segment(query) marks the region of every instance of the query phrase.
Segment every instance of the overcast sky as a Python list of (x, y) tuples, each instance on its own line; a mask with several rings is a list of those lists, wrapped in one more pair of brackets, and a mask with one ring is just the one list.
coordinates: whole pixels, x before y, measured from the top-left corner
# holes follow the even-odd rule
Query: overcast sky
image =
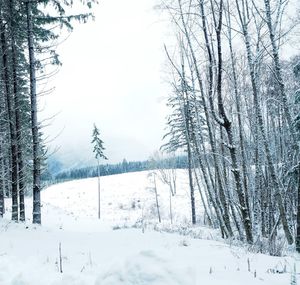
[[(48, 85), (57, 87), (51, 95), (41, 98), (40, 103), (40, 118), (45, 119), (57, 114), (48, 127), (44, 128), (44, 132), (51, 150), (59, 149), (55, 154), (68, 166), (79, 166), (94, 163), (91, 142), (91, 135), (94, 122), (99, 128), (106, 147), (106, 154), (112, 163), (120, 161), (124, 158), (128, 160), (142, 160), (147, 158), (161, 146), (165, 126), (167, 111), (164, 100), (170, 91), (169, 85), (163, 82), (166, 60), (163, 48), (164, 43), (171, 43), (171, 36), (170, 23), (164, 20), (153, 7), (158, 0), (101, 0), (94, 10), (97, 19), (86, 24), (76, 25), (74, 31), (67, 40), (60, 45), (58, 49), (63, 65), (58, 73)], [(292, 48), (286, 46), (283, 50), (283, 58), (292, 54)], [(289, 7), (295, 7), (298, 0), (290, 0), (295, 3)]]
[(92, 162), (92, 148), (90, 144), (93, 124), (95, 122), (99, 128), (107, 150), (106, 153), (111, 162), (121, 161), (124, 157), (128, 160), (139, 160), (147, 158), (160, 147), (165, 125), (166, 109), (163, 99), (167, 96), (168, 86), (162, 81), (165, 58), (163, 49), (164, 39), (167, 33), (166, 22), (162, 21), (157, 13), (153, 8), (155, 0), (101, 0), (95, 10), (96, 20), (87, 24), (76, 26), (73, 33), (58, 49), (63, 63), (59, 73), (51, 80), (51, 85), (55, 85), (55, 91), (41, 100), (41, 118), (51, 117), (57, 114), (48, 127), (44, 130), (52, 150), (59, 146), (57, 153), (67, 164), (87, 161)]

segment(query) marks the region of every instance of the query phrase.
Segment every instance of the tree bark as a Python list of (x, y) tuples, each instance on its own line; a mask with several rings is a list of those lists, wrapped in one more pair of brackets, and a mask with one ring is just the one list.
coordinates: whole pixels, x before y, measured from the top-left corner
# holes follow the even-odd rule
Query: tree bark
[(226, 227), (227, 231), (229, 237), (233, 236), (232, 228), (231, 227), (229, 214), (228, 205), (226, 198), (225, 191), (222, 184), (218, 162), (216, 156), (216, 147), (212, 131), (211, 122), (204, 92), (203, 84), (198, 66), (197, 60), (195, 55), (193, 47), (186, 25), (182, 9), (182, 5), (181, 0), (178, 0), (180, 11), (180, 15), (184, 31), (184, 34), (187, 40), (193, 63), (200, 90), (203, 107), (207, 123), (208, 130), (210, 142), (212, 150), (214, 160), (214, 164), (217, 177), (219, 184), (219, 190), (220, 198), (223, 208), (223, 214)]
[[(274, 70), (276, 77), (275, 77), (278, 83), (280, 92), (280, 96), (282, 101), (284, 111), (287, 124), (293, 139), (293, 141), (295, 144), (296, 140), (295, 134), (293, 128), (293, 121), (291, 113), (288, 105), (288, 101), (285, 89), (284, 79), (283, 81), (281, 66), (279, 56), (278, 48), (278, 44), (276, 43), (275, 30), (275, 29), (271, 14), (270, 0), (264, 0), (265, 8), (265, 14), (266, 18), (265, 18), (268, 27), (270, 40), (272, 48), (272, 57), (274, 64), (275, 70)], [(278, 7), (279, 10), (282, 7)]]
[(298, 172), (297, 170), (298, 178), (297, 201), (297, 214), (296, 231), (296, 249), (299, 254), (300, 252), (300, 163), (299, 161), (298, 168)]
[(156, 205), (158, 217), (159, 223), (161, 223), (161, 217), (159, 205), (158, 198), (157, 186), (156, 181), (156, 175), (154, 172), (153, 176), (154, 182), (154, 187), (155, 195)]
[(32, 17), (32, 7), (31, 9), (32, 2), (28, 0), (26, 3), (27, 27), (27, 36), (29, 55), (30, 82), (30, 88), (31, 110), (31, 122), (32, 136), (33, 158), (33, 224), (41, 224), (41, 201), (40, 197), (41, 185), (40, 177), (41, 173), (40, 166), (40, 148), (38, 124), (37, 111), (37, 101), (36, 78), (35, 56), (34, 47), (33, 20)]
[(11, 166), (10, 175), (12, 191), (12, 221), (18, 221), (18, 175), (17, 140), (14, 122), (13, 109), (14, 108), (13, 103), (10, 85), (10, 80), (8, 62), (8, 48), (5, 27), (2, 19), (0, 19), (1, 38), (2, 58), (2, 63), (4, 87), (5, 91), (6, 105), (8, 120), (9, 124), (10, 142)]
[(248, 25), (245, 21), (246, 15), (242, 14), (238, 0), (236, 0), (236, 4), (244, 38), (250, 74), (252, 89), (253, 100), (259, 129), (261, 134), (262, 140), (266, 154), (268, 168), (270, 172), (270, 176), (273, 188), (274, 186), (275, 198), (279, 209), (281, 220), (286, 238), (289, 244), (293, 244), (293, 237), (290, 230), (288, 223), (285, 209), (284, 205), (280, 191), (280, 187), (278, 179), (276, 173), (270, 149), (265, 130), (261, 108), (259, 104), (259, 96), (254, 67), (253, 65), (254, 63), (251, 50), (250, 37), (248, 31)]
[(100, 171), (99, 158), (97, 160), (97, 168), (98, 184), (98, 219), (102, 218), (101, 217), (101, 191), (100, 178), (101, 180), (100, 175), (101, 175)]
[[(3, 140), (0, 136), (0, 217), (3, 217), (4, 213), (4, 209), (5, 205), (4, 200), (5, 189), (4, 172), (4, 161), (3, 144)], [(2, 135), (1, 133), (0, 135)]]
[(24, 189), (25, 187), (24, 182), (24, 167), (22, 147), (22, 130), (21, 123), (20, 119), (21, 103), (20, 97), (21, 95), (18, 89), (17, 69), (16, 48), (15, 35), (14, 37), (15, 32), (14, 13), (13, 8), (13, 4), (14, 6), (13, 0), (10, 0), (9, 4), (10, 12), (10, 22), (11, 46), (12, 68), (13, 92), (14, 103), (15, 117), (15, 124), (16, 134), (17, 148), (18, 170), (19, 201), (20, 217), (20, 221), (25, 221), (25, 212)]

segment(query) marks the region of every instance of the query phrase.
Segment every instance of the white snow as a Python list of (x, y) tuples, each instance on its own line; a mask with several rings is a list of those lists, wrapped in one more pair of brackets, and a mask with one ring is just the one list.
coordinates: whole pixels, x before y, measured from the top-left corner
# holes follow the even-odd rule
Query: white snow
[[(152, 179), (148, 176), (148, 172), (136, 172), (111, 176), (101, 177), (101, 217), (105, 222), (109, 222), (114, 224), (121, 223), (133, 224), (147, 216), (147, 219), (157, 220), (157, 215), (155, 201), (154, 185)], [(61, 209), (65, 209), (68, 213), (77, 217), (86, 218), (96, 218), (98, 213), (97, 186), (97, 179), (93, 178), (68, 182), (53, 186), (44, 191), (42, 197), (44, 203), (48, 203)], [(190, 203), (187, 177), (185, 170), (178, 170), (177, 179), (177, 195), (172, 199), (174, 211), (175, 221), (183, 221), (190, 220)], [(169, 190), (168, 186), (161, 182), (158, 175), (156, 180), (159, 197), (159, 201), (162, 218), (169, 221)], [(195, 198), (199, 200), (198, 193)]]
[[(88, 179), (69, 182), (52, 186), (42, 192), (43, 212), (43, 226), (32, 226), (29, 219), (25, 224), (16, 224), (9, 221), (10, 213), (0, 222), (0, 285), (151, 285), (259, 285), (290, 285), (290, 275), (296, 260), (292, 257), (271, 257), (266, 255), (250, 253), (244, 248), (235, 247), (223, 242), (204, 239), (197, 239), (172, 233), (153, 231), (148, 224), (156, 222), (155, 198), (149, 187), (152, 187), (146, 172), (101, 177), (102, 201), (102, 220), (97, 220), (97, 179)], [(190, 218), (189, 195), (185, 171), (180, 171), (178, 178), (178, 193), (173, 199), (176, 225), (188, 222)], [(159, 199), (163, 216), (163, 225), (169, 224), (169, 197), (168, 188), (159, 181), (158, 185)], [(62, 247), (62, 259), (63, 273), (59, 272), (59, 243)], [(199, 226), (193, 230), (212, 234), (216, 233)], [(140, 228), (131, 228), (137, 223), (145, 226)], [(201, 202), (197, 194), (197, 206)], [(29, 205), (26, 214), (31, 215)], [(9, 211), (9, 200), (6, 207)], [(202, 211), (198, 211), (199, 219)]]

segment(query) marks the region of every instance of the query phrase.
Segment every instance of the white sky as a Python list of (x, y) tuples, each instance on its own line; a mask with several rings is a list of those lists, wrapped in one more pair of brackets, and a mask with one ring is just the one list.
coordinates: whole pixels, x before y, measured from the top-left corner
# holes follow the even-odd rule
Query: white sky
[[(166, 120), (167, 108), (163, 99), (167, 97), (170, 87), (161, 79), (165, 77), (163, 70), (166, 60), (163, 45), (166, 41), (170, 47), (172, 39), (169, 20), (164, 21), (152, 7), (160, 0), (101, 0), (94, 10), (96, 18), (95, 22), (91, 21), (86, 24), (76, 25), (73, 33), (58, 49), (63, 65), (58, 73), (51, 82), (56, 88), (52, 94), (42, 99), (40, 106), (42, 119), (51, 117), (58, 113), (49, 127), (44, 129), (52, 151), (57, 147), (60, 147), (56, 154), (67, 166), (77, 166), (94, 163), (91, 142), (91, 135), (94, 122), (99, 127), (106, 149), (106, 154), (112, 163), (120, 161), (124, 158), (128, 160), (142, 160), (147, 158), (161, 146)], [(284, 57), (291, 54), (292, 47), (282, 49)], [(290, 7), (297, 7), (297, 0), (290, 0), (294, 3)], [(295, 44), (297, 54), (299, 46)]]
[(59, 113), (52, 121), (50, 126), (44, 129), (44, 133), (49, 137), (51, 148), (60, 147), (57, 153), (68, 165), (87, 161), (93, 163), (92, 147), (90, 143), (93, 124), (95, 122), (99, 128), (106, 147), (106, 153), (111, 162), (121, 161), (124, 157), (128, 160), (139, 160), (147, 158), (162, 145), (161, 139), (164, 133), (166, 110), (165, 104), (162, 100), (166, 97), (168, 90), (167, 86), (163, 81), (163, 65), (165, 61), (163, 45), (167, 30), (166, 23), (159, 19), (159, 15), (153, 8), (155, 0), (101, 0), (95, 9), (96, 20), (87, 24), (77, 25), (69, 38), (58, 49), (63, 65), (51, 83), (56, 87), (53, 93), (42, 99), (41, 106), (41, 118), (47, 118)]

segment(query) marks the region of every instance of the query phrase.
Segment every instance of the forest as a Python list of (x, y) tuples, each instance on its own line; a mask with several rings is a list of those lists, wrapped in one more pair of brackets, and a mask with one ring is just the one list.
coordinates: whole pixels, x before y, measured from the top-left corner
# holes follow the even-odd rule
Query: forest
[[(72, 30), (72, 21), (86, 21), (92, 17), (91, 13), (72, 15), (67, 14), (65, 9), (72, 6), (73, 1), (28, 1), (0, 1), (1, 67), (1, 93), (0, 101), (1, 111), (0, 132), (1, 136), (0, 147), (0, 165), (1, 170), (0, 179), (0, 217), (4, 211), (4, 196), (10, 196), (12, 200), (12, 221), (25, 221), (25, 208), (24, 201), (26, 185), (32, 185), (33, 205), (33, 223), (41, 224), (40, 198), (41, 184), (41, 171), (47, 152), (42, 139), (42, 122), (38, 120), (38, 97), (43, 96), (50, 92), (47, 88), (47, 80), (55, 74), (55, 69), (49, 67), (60, 65), (59, 55), (55, 52), (62, 29)], [(91, 7), (93, 1), (83, 1), (84, 5)]]
[[(56, 225), (59, 248), (59, 259), (50, 259), (50, 250), (43, 256), (44, 264), (54, 262), (58, 272), (63, 273), (63, 263), (72, 264), (71, 259), (62, 257), (60, 232), (66, 231), (62, 221), (75, 223), (86, 214), (93, 226), (94, 234), (99, 234), (98, 227), (106, 232), (100, 211), (110, 225), (114, 235), (123, 229), (142, 230), (143, 235), (152, 226), (153, 231), (199, 237), (194, 231), (212, 231), (211, 237), (220, 236), (223, 242), (246, 248), (250, 252), (281, 256), (285, 252), (300, 253), (300, 67), (299, 39), (300, 9), (298, 0), (166, 0), (152, 1), (155, 11), (166, 20), (171, 34), (161, 46), (165, 56), (164, 77), (168, 87), (166, 103), (168, 110), (165, 133), (159, 150), (147, 160), (106, 163), (101, 138), (91, 136), (98, 165), (73, 169), (63, 169), (58, 173), (51, 173), (51, 157), (43, 131), (48, 122), (39, 118), (39, 99), (54, 92), (47, 84), (55, 76), (62, 63), (56, 47), (73, 31), (74, 24), (95, 20), (93, 10), (102, 6), (95, 0), (0, 0), (0, 232), (9, 232), (10, 222), (14, 222), (12, 231), (33, 224), (32, 235), (39, 230), (52, 219), (51, 211), (60, 217)], [(75, 277), (68, 283), (48, 283), (53, 284), (176, 284), (167, 277), (168, 282), (158, 283), (159, 277), (148, 283), (137, 273), (140, 267), (127, 268), (124, 260), (123, 269), (127, 272), (122, 278), (119, 271), (105, 274), (92, 283), (74, 283)], [(89, 262), (75, 271), (81, 273), (93, 265), (91, 249), (85, 249), (89, 256)], [(151, 258), (151, 264), (155, 264), (154, 255), (142, 249), (148, 247), (143, 243), (139, 258)], [(297, 284), (296, 266), (290, 265), (291, 284)], [(91, 186), (93, 180), (83, 180), (77, 184), (72, 180), (97, 177), (98, 187)], [(193, 242), (175, 240), (183, 248), (192, 248)], [(257, 273), (251, 266), (247, 256), (247, 270), (254, 279)], [(82, 220), (79, 229), (85, 231), (89, 224)], [(178, 196), (172, 189), (159, 192), (168, 186), (178, 188)], [(152, 239), (163, 248), (162, 237)], [(214, 270), (212, 265), (207, 271), (208, 281)], [(114, 283), (105, 283), (111, 276), (117, 276)], [(159, 223), (152, 224), (156, 213), (159, 217)], [(200, 284), (190, 280), (179, 284)], [(131, 230), (129, 239), (138, 237)], [(8, 285), (23, 284), (13, 280)], [(97, 187), (98, 192), (86, 191)], [(170, 276), (167, 269), (162, 276)], [(94, 215), (97, 206), (98, 221)], [(112, 110), (113, 117), (117, 119), (117, 114)], [(100, 186), (100, 176), (105, 186)], [(79, 191), (80, 183), (86, 183)], [(130, 269), (135, 277), (131, 280)], [(180, 186), (175, 186), (177, 177)], [(8, 249), (3, 247), (4, 256)], [(119, 201), (120, 196), (125, 202)]]
[[(173, 112), (168, 119), (169, 131), (166, 136), (168, 140), (163, 148), (171, 152), (183, 148), (187, 151), (188, 158), (191, 200), (191, 208), (195, 209), (193, 179), (199, 179), (203, 182), (202, 194), (207, 216), (212, 225), (218, 227), (225, 238), (236, 236), (248, 243), (263, 244), (266, 240), (270, 253), (276, 248), (276, 240), (280, 238), (281, 230), (289, 244), (295, 243), (300, 251), (300, 209), (298, 205), (300, 185), (299, 142), (299, 71), (300, 65), (299, 56), (288, 56), (285, 44), (294, 37), (299, 13), (294, 21), (290, 21), (290, 11), (283, 1), (266, 0), (262, 1), (179, 1), (164, 2), (161, 8), (168, 12), (174, 26), (177, 41), (172, 51), (165, 47), (170, 67), (170, 84), (173, 90), (168, 103)], [(191, 221), (196, 222), (194, 210)]]
[[(163, 158), (158, 156), (152, 156), (149, 160), (143, 161), (128, 161), (124, 158), (122, 162), (115, 164), (100, 164), (100, 170), (101, 176), (105, 176), (125, 173), (159, 169), (187, 169), (187, 156), (179, 156), (167, 158)], [(74, 168), (57, 172), (56, 168), (59, 161), (53, 160), (51, 161), (47, 161), (47, 166), (44, 172), (41, 177), (42, 181), (46, 183), (56, 183), (64, 181), (94, 177), (98, 176), (97, 170), (97, 166), (91, 166), (79, 168)]]

